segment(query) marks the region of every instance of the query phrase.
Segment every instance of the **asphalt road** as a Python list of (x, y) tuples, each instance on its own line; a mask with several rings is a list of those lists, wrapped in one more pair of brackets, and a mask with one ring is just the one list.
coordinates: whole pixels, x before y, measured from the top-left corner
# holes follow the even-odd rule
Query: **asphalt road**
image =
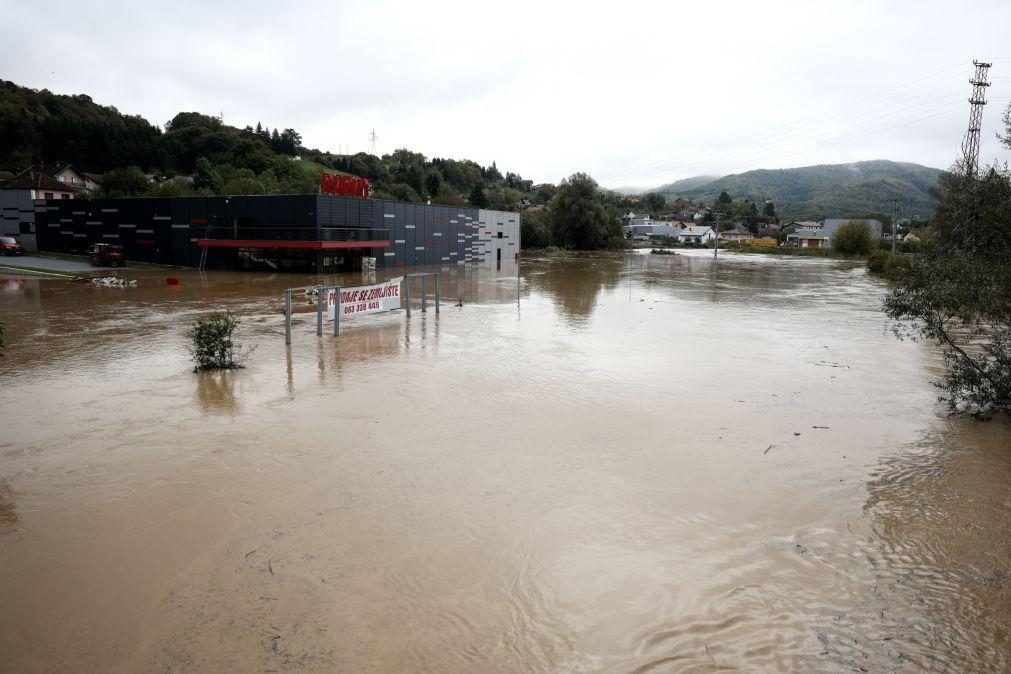
[(52, 258), (29, 255), (23, 256), (0, 256), (0, 267), (25, 267), (67, 273), (76, 273), (101, 269), (111, 269), (111, 267), (96, 267), (87, 262)]

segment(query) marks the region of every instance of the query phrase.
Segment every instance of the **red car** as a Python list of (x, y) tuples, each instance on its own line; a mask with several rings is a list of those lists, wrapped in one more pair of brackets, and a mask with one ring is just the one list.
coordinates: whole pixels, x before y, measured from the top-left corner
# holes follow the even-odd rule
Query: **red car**
[(25, 250), (21, 243), (16, 238), (9, 236), (0, 236), (0, 255), (25, 255)]

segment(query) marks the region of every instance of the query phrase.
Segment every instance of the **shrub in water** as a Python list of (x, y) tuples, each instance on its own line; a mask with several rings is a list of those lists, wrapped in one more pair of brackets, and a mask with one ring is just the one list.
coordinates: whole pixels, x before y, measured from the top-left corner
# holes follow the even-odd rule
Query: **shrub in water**
[(220, 369), (231, 369), (241, 367), (241, 347), (232, 338), (233, 333), (239, 324), (238, 320), (227, 314), (214, 314), (209, 317), (198, 319), (189, 334), (192, 340), (191, 352), (196, 365), (195, 370)]

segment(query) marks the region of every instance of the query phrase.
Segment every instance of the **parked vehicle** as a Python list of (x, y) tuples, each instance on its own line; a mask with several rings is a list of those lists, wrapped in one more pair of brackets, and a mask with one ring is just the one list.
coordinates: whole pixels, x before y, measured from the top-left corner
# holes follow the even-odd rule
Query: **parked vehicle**
[(88, 252), (90, 263), (95, 266), (108, 266), (112, 267), (125, 266), (126, 262), (125, 254), (123, 252), (123, 247), (119, 245), (101, 243), (97, 243), (92, 245)]
[(25, 250), (21, 243), (14, 237), (7, 236), (0, 236), (0, 255), (25, 255)]

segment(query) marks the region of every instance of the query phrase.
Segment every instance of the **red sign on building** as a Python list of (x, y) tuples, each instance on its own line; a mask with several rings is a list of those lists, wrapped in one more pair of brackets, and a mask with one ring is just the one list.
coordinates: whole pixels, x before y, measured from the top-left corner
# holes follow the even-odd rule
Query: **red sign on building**
[(369, 198), (371, 186), (368, 179), (354, 176), (349, 176), (323, 173), (321, 177), (321, 193), (328, 194)]

